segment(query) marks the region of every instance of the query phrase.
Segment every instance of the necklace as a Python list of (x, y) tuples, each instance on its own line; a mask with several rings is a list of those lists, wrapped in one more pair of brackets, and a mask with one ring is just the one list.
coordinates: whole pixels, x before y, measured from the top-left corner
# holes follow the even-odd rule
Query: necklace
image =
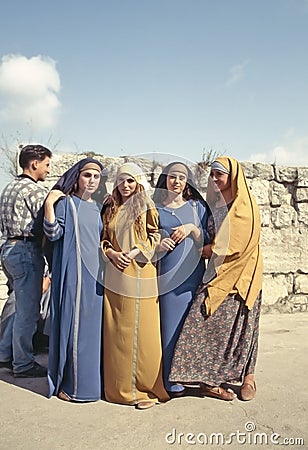
[(168, 206), (164, 206), (163, 209), (164, 210), (174, 216), (176, 215), (176, 211), (182, 207), (183, 206), (184, 206), (185, 203), (182, 204), (182, 205), (178, 207), (176, 208), (172, 208)]
[(167, 205), (166, 205), (162, 208), (167, 212), (174, 216), (176, 215), (176, 212), (175, 211), (179, 209), (187, 203), (185, 202), (184, 202), (175, 208), (173, 208)]
[(167, 212), (174, 216), (175, 214), (175, 209), (169, 208), (171, 207), (164, 206), (162, 209)]

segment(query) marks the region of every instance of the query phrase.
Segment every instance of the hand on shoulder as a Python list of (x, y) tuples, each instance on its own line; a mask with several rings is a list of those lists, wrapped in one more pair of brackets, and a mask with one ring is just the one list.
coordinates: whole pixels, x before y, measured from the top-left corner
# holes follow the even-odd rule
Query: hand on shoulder
[(54, 205), (60, 198), (65, 197), (65, 195), (62, 191), (55, 189), (56, 190), (51, 190), (48, 195), (46, 199), (46, 203), (51, 204), (49, 205)]

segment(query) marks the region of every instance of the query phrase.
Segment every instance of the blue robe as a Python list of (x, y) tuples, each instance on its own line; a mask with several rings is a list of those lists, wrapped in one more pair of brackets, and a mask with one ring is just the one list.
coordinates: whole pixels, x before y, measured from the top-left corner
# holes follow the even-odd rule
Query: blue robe
[[(205, 269), (205, 263), (203, 258), (201, 258), (198, 246), (192, 236), (188, 236), (171, 251), (167, 252), (159, 261), (158, 266), (158, 281), (162, 339), (163, 361), (163, 377), (166, 390), (170, 392), (178, 392), (184, 388), (176, 385), (168, 381), (174, 349), (185, 319), (188, 313), (193, 298), (198, 286), (202, 279)], [(192, 223), (199, 227), (202, 232), (202, 240), (199, 245), (199, 247), (205, 244), (208, 240), (206, 229), (207, 225), (207, 211), (206, 207), (201, 201), (190, 200), (179, 208), (175, 209), (160, 205), (156, 205), (159, 215), (159, 227), (161, 231), (162, 238), (171, 236), (173, 232), (172, 228), (185, 224)]]
[(49, 357), (48, 378), (50, 389), (50, 395), (57, 395), (61, 390), (74, 401), (95, 401), (101, 399), (101, 335), (103, 300), (101, 251), (99, 247), (102, 225), (100, 214), (100, 205), (96, 202), (86, 202), (75, 196), (68, 196), (55, 204), (56, 221), (52, 224), (44, 220), (44, 230), (49, 240), (54, 242), (51, 294), (51, 326), (49, 348)]

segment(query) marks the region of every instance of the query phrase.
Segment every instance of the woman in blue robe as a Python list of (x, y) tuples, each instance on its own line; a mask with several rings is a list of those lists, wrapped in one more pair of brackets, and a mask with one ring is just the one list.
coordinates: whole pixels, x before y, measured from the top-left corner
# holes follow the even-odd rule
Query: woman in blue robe
[(53, 242), (53, 254), (51, 292), (51, 324), (49, 348), (48, 380), (50, 389), (50, 396), (57, 395), (60, 399), (68, 401), (95, 401), (101, 399), (101, 335), (103, 302), (102, 269), (99, 246), (102, 230), (101, 205), (94, 197), (104, 184), (106, 179), (102, 175), (103, 167), (100, 162), (91, 158), (87, 158), (80, 161), (65, 173), (49, 194), (45, 202), (44, 232), (49, 240)]
[(207, 234), (206, 230), (208, 213), (207, 205), (198, 191), (191, 171), (184, 163), (174, 162), (164, 168), (157, 182), (153, 198), (159, 214), (159, 222), (162, 238), (158, 251), (158, 278), (161, 326), (163, 357), (163, 375), (165, 388), (171, 397), (184, 395), (185, 390), (182, 385), (168, 381), (174, 349), (182, 327), (197, 288), (201, 281), (205, 270), (204, 260), (201, 256), (201, 248), (207, 241)]

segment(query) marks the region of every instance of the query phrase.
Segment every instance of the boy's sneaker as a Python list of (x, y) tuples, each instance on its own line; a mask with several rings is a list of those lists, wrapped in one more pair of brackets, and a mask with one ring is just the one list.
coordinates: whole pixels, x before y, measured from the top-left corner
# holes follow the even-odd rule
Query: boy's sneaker
[(46, 377), (47, 375), (47, 369), (36, 362), (34, 362), (34, 366), (31, 368), (23, 372), (18, 373), (14, 373), (14, 377), (17, 378), (27, 378)]
[(0, 368), (6, 368), (12, 370), (12, 361), (0, 361)]

